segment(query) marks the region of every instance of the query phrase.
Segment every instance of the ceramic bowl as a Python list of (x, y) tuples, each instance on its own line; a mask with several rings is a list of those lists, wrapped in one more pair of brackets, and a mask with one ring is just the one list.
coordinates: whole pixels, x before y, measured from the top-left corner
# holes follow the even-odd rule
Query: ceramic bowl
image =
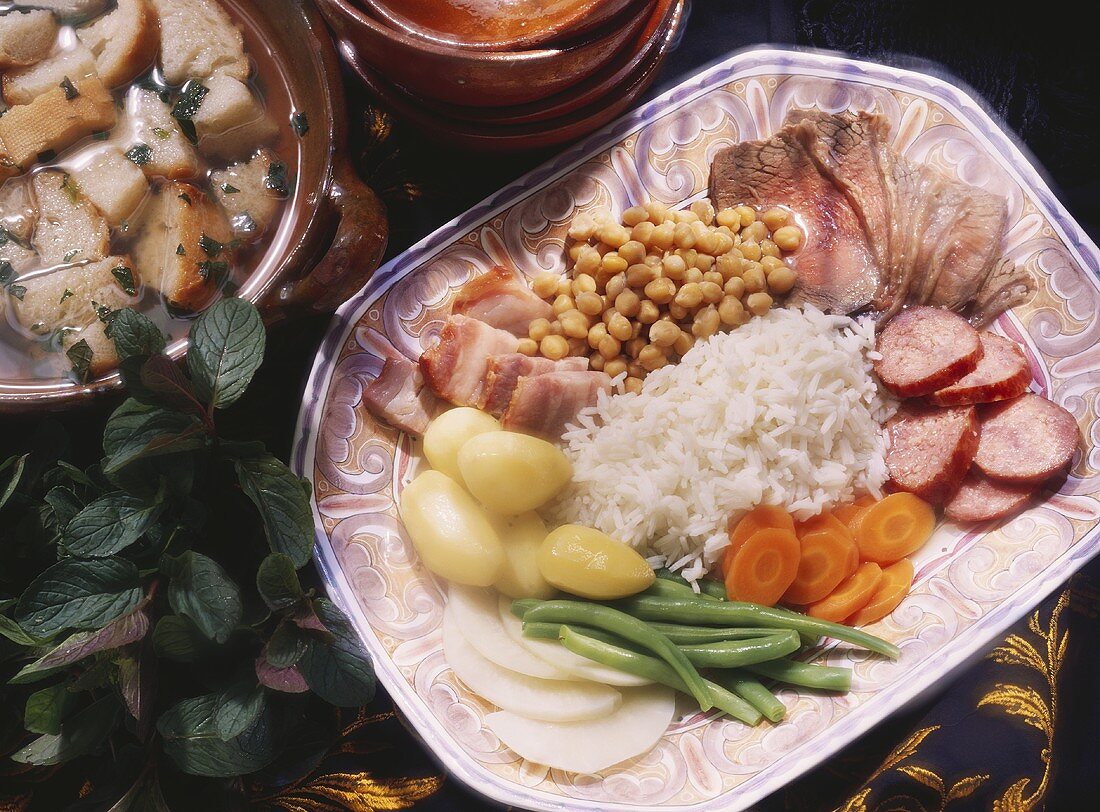
[[(362, 286), (382, 257), (388, 233), (384, 205), (353, 171), (346, 149), (346, 114), (338, 59), (323, 21), (312, 5), (294, 0), (221, 0), (249, 21), (261, 41), (245, 40), (249, 53), (273, 53), (295, 110), (306, 114), (312, 127), (300, 140), (296, 184), (289, 210), (258, 266), (241, 287), (238, 295), (257, 304), (269, 324), (300, 314), (331, 311)], [(65, 381), (30, 381), (0, 380), (0, 411), (19, 411), (44, 408), (62, 408), (122, 385), (117, 372), (83, 385)], [(185, 355), (187, 340), (179, 340), (167, 347), (173, 359)]]

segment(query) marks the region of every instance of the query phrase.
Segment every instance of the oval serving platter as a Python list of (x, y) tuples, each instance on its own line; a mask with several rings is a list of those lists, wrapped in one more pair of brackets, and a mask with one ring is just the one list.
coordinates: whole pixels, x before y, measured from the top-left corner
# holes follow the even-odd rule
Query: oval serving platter
[[(356, 297), (340, 308), (318, 354), (302, 403), (293, 458), (295, 470), (313, 481), (318, 560), (331, 596), (348, 612), (374, 660), (378, 676), (407, 720), (451, 774), (475, 790), (504, 804), (539, 810), (742, 810), (816, 765), (989, 647), (1000, 634), (1100, 550), (1100, 463), (1096, 398), (1100, 385), (1100, 285), (1093, 271), (1100, 265), (1098, 249), (1057, 200), (1030, 160), (967, 93), (935, 77), (832, 55), (769, 49), (742, 52), (706, 70), (521, 179), (434, 233), (383, 267)], [(763, 138), (779, 127), (791, 107), (876, 110), (890, 118), (896, 150), (1008, 198), (1011, 223), (1005, 253), (1029, 269), (1039, 289), (1031, 302), (999, 318), (994, 327), (1026, 346), (1037, 390), (1071, 410), (1082, 428), (1083, 446), (1066, 481), (1038, 504), (1000, 527), (941, 528), (915, 559), (917, 575), (911, 594), (893, 614), (870, 629), (900, 646), (903, 656), (894, 664), (836, 647), (822, 652), (819, 660), (854, 668), (853, 691), (844, 696), (780, 693), (790, 712), (782, 724), (754, 728), (699, 712), (684, 714), (650, 753), (591, 777), (562, 772), (523, 760), (500, 743), (482, 721), (491, 707), (464, 689), (447, 667), (441, 652), (440, 627), (445, 596), (438, 582), (421, 566), (396, 514), (395, 500), (418, 468), (419, 444), (375, 421), (360, 405), (361, 385), (378, 373), (385, 355), (398, 350), (414, 360), (433, 340), (459, 286), (499, 262), (530, 277), (543, 270), (564, 271), (564, 235), (575, 213), (601, 205), (620, 211), (650, 198), (677, 206), (705, 196), (710, 159), (717, 150), (737, 140)]]

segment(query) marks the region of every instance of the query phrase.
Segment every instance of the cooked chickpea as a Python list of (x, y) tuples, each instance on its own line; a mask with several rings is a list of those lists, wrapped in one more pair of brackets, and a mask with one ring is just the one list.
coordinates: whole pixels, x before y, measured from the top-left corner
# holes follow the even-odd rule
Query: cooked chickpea
[(794, 286), (797, 279), (795, 272), (789, 267), (783, 265), (768, 272), (767, 277), (767, 284), (770, 291), (778, 295), (786, 295)]
[(675, 213), (675, 222), (689, 225), (700, 220), (694, 212), (689, 209), (686, 210), (680, 210)]
[(734, 240), (732, 235), (722, 230), (714, 230), (715, 247), (713, 252), (715, 256), (723, 255), (730, 251), (734, 245)]
[(767, 286), (765, 274), (762, 267), (759, 263), (753, 263), (745, 272), (742, 277), (746, 290), (749, 294), (765, 291)]
[(643, 387), (643, 380), (635, 377), (627, 377), (624, 382), (624, 390), (628, 393), (634, 393), (636, 394), (641, 392)]
[(587, 316), (596, 316), (602, 313), (604, 308), (603, 298), (597, 293), (593, 292), (580, 292), (576, 297), (576, 307), (579, 311)]
[(605, 367), (606, 362), (602, 355), (598, 353), (592, 353), (589, 357), (589, 369), (596, 371), (603, 371)]
[(657, 276), (657, 270), (648, 264), (640, 263), (629, 267), (626, 273), (626, 279), (627, 285), (631, 288), (642, 288)]
[(569, 348), (569, 355), (575, 357), (582, 357), (588, 355), (588, 349), (587, 344), (584, 338), (568, 338), (567, 340)]
[(684, 280), (687, 283), (693, 283), (697, 284), (701, 282), (703, 278), (703, 272), (698, 267), (692, 266), (685, 271)]
[(773, 303), (773, 299), (768, 293), (762, 292), (756, 292), (748, 295), (745, 300), (745, 305), (754, 315), (761, 316), (766, 314), (771, 308)]
[(593, 350), (597, 349), (601, 340), (608, 335), (606, 325), (602, 322), (598, 322), (589, 329), (587, 340), (589, 345)]
[(637, 317), (638, 322), (642, 324), (653, 324), (660, 318), (660, 312), (658, 306), (653, 302), (647, 299), (640, 302), (639, 311)]
[(682, 332), (679, 326), (672, 322), (667, 320), (661, 320), (656, 322), (650, 327), (649, 336), (650, 342), (657, 346), (664, 347), (672, 347)]
[(567, 341), (563, 336), (553, 335), (549, 335), (540, 342), (539, 348), (542, 355), (552, 360), (559, 360), (566, 357), (569, 352), (569, 346)]
[(723, 287), (724, 291), (727, 296), (732, 296), (740, 300), (745, 293), (746, 287), (743, 277), (734, 277), (726, 281)]
[(715, 219), (719, 226), (727, 228), (736, 233), (740, 229), (741, 223), (741, 218), (739, 212), (734, 208), (726, 208), (717, 212)]
[(637, 224), (648, 218), (648, 213), (643, 206), (634, 206), (627, 209), (622, 213), (621, 220), (625, 226), (632, 227)]
[(745, 309), (740, 299), (731, 295), (726, 295), (718, 307), (718, 312), (721, 322), (727, 326), (733, 327), (739, 325), (745, 321)]
[(782, 208), (774, 207), (762, 213), (761, 219), (769, 231), (773, 231), (787, 224), (789, 216), (788, 212)]
[(609, 335), (601, 339), (597, 350), (604, 359), (609, 361), (619, 357), (621, 350), (621, 345), (620, 341)]
[(588, 316), (576, 309), (572, 309), (562, 313), (559, 319), (562, 325), (563, 333), (567, 338), (578, 338), (583, 339), (587, 337), (590, 325)]
[(519, 340), (517, 351), (524, 355), (531, 356), (537, 355), (539, 349), (539, 343), (530, 338), (523, 338)]
[(650, 246), (655, 226), (648, 219), (634, 226), (631, 233), (631, 240), (639, 242), (648, 248)]
[(716, 252), (718, 243), (717, 239), (714, 233), (708, 229), (704, 229), (703, 233), (696, 235), (696, 247), (698, 251), (705, 255), (712, 255)]
[(768, 229), (762, 221), (753, 222), (748, 228), (742, 230), (743, 239), (750, 239), (759, 243), (768, 237)]
[(541, 298), (548, 299), (556, 294), (560, 277), (556, 274), (548, 272), (544, 272), (538, 274), (534, 279), (531, 286), (534, 293)]
[(567, 254), (570, 260), (575, 263), (585, 248), (589, 248), (592, 247), (585, 243), (578, 243), (571, 246), (567, 249)]
[(706, 253), (698, 252), (695, 259), (694, 267), (704, 273), (708, 272), (713, 268), (715, 260), (714, 256)]
[(639, 337), (628, 340), (623, 346), (624, 354), (632, 358), (637, 358), (642, 349), (648, 345), (646, 339)]
[(658, 305), (666, 304), (672, 301), (676, 293), (676, 287), (674, 281), (670, 278), (662, 277), (652, 281), (645, 286), (644, 291), (647, 298)]
[(617, 296), (614, 301), (616, 309), (625, 317), (629, 319), (634, 317), (638, 314), (640, 306), (640, 298), (632, 289), (626, 289)]
[(618, 358), (605, 361), (603, 371), (612, 378), (614, 378), (627, 372), (627, 363), (624, 359)]
[(687, 268), (687, 264), (683, 258), (676, 254), (670, 254), (662, 259), (662, 270), (665, 276), (672, 280), (681, 280)]
[(568, 232), (568, 236), (572, 239), (578, 241), (589, 241), (595, 234), (597, 229), (597, 225), (594, 219), (588, 213), (581, 213), (576, 216), (571, 223)]
[(703, 273), (703, 282), (712, 282), (716, 284), (720, 287), (725, 284), (725, 280), (721, 274), (714, 270)]
[(660, 225), (669, 219), (670, 212), (667, 206), (660, 202), (652, 201), (645, 204), (644, 207), (651, 222), (656, 225)]
[(749, 226), (756, 221), (756, 212), (750, 207), (746, 205), (736, 206), (736, 211), (738, 215), (740, 223), (740, 227), (743, 229)]
[(695, 308), (703, 301), (703, 294), (699, 284), (695, 282), (688, 282), (682, 286), (675, 296), (675, 303), (685, 308)]
[(773, 256), (765, 256), (761, 258), (760, 262), (766, 273), (769, 273), (774, 270), (781, 267), (785, 267), (785, 266), (782, 260)]
[(691, 204), (690, 209), (704, 224), (709, 225), (713, 222), (715, 214), (714, 209), (710, 201), (703, 199), (695, 202)]
[(705, 280), (699, 283), (699, 288), (702, 293), (703, 301), (709, 304), (715, 304), (723, 299), (724, 293), (722, 286), (712, 281)]
[(571, 286), (571, 293), (574, 297), (582, 293), (589, 292), (595, 292), (597, 288), (596, 279), (591, 275), (582, 273), (575, 276)]
[(633, 240), (627, 240), (618, 250), (618, 254), (631, 265), (642, 262), (646, 255), (646, 247), (643, 243)]
[(658, 254), (648, 254), (643, 261), (644, 264), (659, 272), (662, 262), (663, 256)]
[(675, 242), (675, 226), (670, 223), (662, 223), (654, 229), (651, 240), (651, 246), (659, 249), (665, 251), (669, 250)]
[(683, 320), (687, 318), (690, 312), (689, 309), (673, 301), (668, 304), (668, 312), (671, 317), (676, 320)]
[(739, 250), (734, 249), (717, 257), (716, 264), (717, 272), (727, 281), (731, 278), (740, 277), (743, 272), (743, 258)]
[(559, 316), (567, 310), (574, 309), (575, 304), (573, 299), (570, 295), (559, 293), (552, 304), (554, 315)]
[(674, 352), (681, 357), (687, 353), (694, 345), (695, 341), (695, 337), (690, 333), (686, 331), (681, 331), (681, 335), (673, 346)]
[(625, 273), (620, 273), (609, 279), (604, 289), (609, 301), (613, 301), (622, 292), (627, 288)]
[(708, 338), (717, 333), (720, 325), (720, 317), (716, 308), (712, 305), (708, 305), (697, 313), (694, 318), (694, 322), (692, 328), (692, 334), (697, 338)]
[(597, 226), (601, 226), (608, 223), (613, 223), (614, 219), (610, 210), (606, 207), (598, 207), (591, 210), (589, 214)]
[(636, 361), (632, 361), (627, 366), (627, 373), (629, 377), (634, 377), (643, 380), (647, 377), (649, 371)]
[(776, 245), (784, 252), (792, 252), (798, 249), (802, 242), (803, 236), (801, 230), (797, 227), (788, 225), (778, 229), (773, 233), (772, 238)]
[(610, 336), (619, 341), (624, 341), (630, 339), (633, 333), (633, 329), (630, 322), (623, 314), (616, 312), (612, 316), (607, 325)]
[(600, 240), (609, 246), (614, 249), (618, 249), (629, 240), (630, 235), (626, 228), (621, 225), (614, 223), (607, 223), (600, 226), (597, 233)]
[(754, 241), (745, 241), (738, 247), (744, 259), (752, 261), (759, 261), (762, 256), (762, 252), (758, 243)]
[(627, 269), (628, 263), (617, 252), (604, 255), (601, 261), (601, 269), (609, 275), (623, 273)]
[(781, 252), (776, 244), (770, 239), (766, 238), (760, 242), (762, 254), (766, 257), (775, 257), (777, 258), (781, 256)]
[(560, 320), (556, 319), (550, 323), (550, 335), (556, 335), (560, 336), (564, 334), (563, 329), (561, 325)]
[(687, 223), (680, 222), (675, 225), (674, 232), (674, 241), (677, 247), (684, 249), (689, 249), (693, 247), (695, 243), (695, 235)]
[(651, 344), (647, 344), (638, 352), (637, 361), (642, 367), (648, 371), (652, 371), (666, 365), (668, 362), (667, 352), (666, 348)]
[(529, 326), (529, 337), (539, 343), (542, 339), (551, 334), (551, 324), (549, 320), (545, 318), (537, 318), (532, 321)]

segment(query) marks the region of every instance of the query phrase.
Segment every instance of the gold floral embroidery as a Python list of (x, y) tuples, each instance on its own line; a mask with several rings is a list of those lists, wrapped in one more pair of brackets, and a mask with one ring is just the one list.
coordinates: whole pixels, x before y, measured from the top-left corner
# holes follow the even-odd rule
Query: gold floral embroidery
[(994, 804), (994, 812), (1027, 812), (1037, 807), (1045, 797), (1049, 783), (1057, 707), (1057, 681), (1068, 643), (1068, 632), (1060, 632), (1060, 615), (1069, 602), (1071, 594), (1069, 590), (1062, 593), (1052, 611), (1046, 628), (1042, 628), (1039, 609), (1029, 619), (1028, 628), (1041, 642), (1045, 651), (1041, 652), (1031, 641), (1019, 635), (1012, 635), (991, 654), (994, 661), (1001, 665), (1022, 667), (1043, 676), (1048, 699), (1033, 686), (1000, 682), (977, 703), (979, 707), (997, 707), (1043, 733), (1046, 738), (1046, 747), (1039, 753), (1043, 768), (1041, 777), (1032, 792), (1027, 792), (1033, 778), (1024, 777), (1012, 784)]
[(272, 799), (272, 806), (291, 812), (379, 812), (405, 809), (436, 792), (443, 782), (443, 777), (376, 779), (366, 772), (354, 773), (333, 773), (325, 775), (288, 793)]

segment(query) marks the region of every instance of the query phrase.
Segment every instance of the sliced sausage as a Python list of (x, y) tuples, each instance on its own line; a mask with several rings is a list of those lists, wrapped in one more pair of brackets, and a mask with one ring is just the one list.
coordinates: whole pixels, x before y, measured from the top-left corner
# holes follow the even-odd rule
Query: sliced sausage
[(943, 406), (987, 403), (1015, 398), (1026, 392), (1031, 379), (1026, 357), (1017, 343), (999, 335), (983, 332), (979, 336), (983, 351), (982, 357), (974, 370), (952, 385), (934, 392), (929, 398), (932, 403)]
[(877, 350), (882, 357), (874, 363), (874, 369), (885, 386), (900, 397), (913, 397), (927, 395), (954, 383), (975, 369), (983, 352), (978, 332), (961, 316), (939, 308), (920, 306), (904, 311), (891, 319), (878, 337)]
[(945, 506), (945, 515), (956, 522), (978, 522), (1000, 519), (1015, 513), (1025, 505), (1035, 491), (1037, 485), (1005, 483), (991, 480), (972, 468), (955, 494)]
[(942, 504), (955, 492), (970, 466), (978, 446), (978, 422), (975, 407), (936, 408), (915, 400), (903, 406), (886, 425), (890, 447), (885, 457), (893, 489), (911, 492), (934, 504)]
[(981, 440), (974, 462), (987, 476), (1002, 481), (1022, 483), (1042, 481), (1068, 466), (1078, 445), (1080, 434), (1076, 419), (1064, 408), (1036, 394), (1026, 394), (1016, 399), (985, 407), (981, 414)]

